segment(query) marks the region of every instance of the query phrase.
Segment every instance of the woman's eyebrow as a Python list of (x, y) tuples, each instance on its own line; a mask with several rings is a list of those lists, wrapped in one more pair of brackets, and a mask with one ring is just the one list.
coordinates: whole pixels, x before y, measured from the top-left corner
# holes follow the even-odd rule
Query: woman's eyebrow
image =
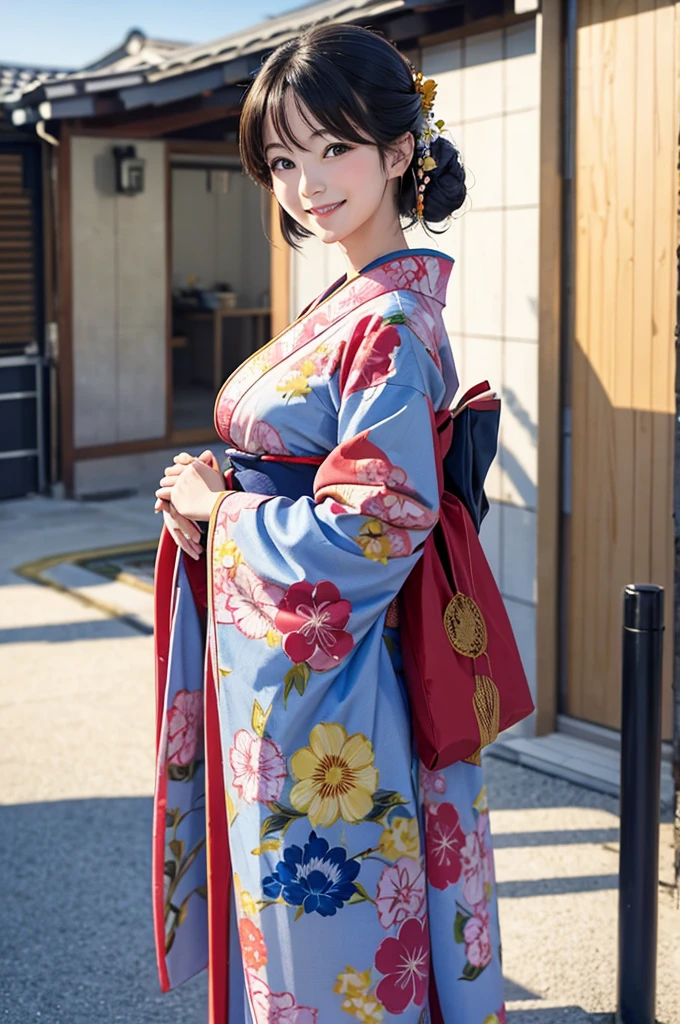
[(266, 145), (264, 150), (265, 154), (272, 148), (282, 148), (289, 152), (291, 152), (290, 148), (284, 143), (280, 141), (275, 141), (277, 142), (270, 143)]

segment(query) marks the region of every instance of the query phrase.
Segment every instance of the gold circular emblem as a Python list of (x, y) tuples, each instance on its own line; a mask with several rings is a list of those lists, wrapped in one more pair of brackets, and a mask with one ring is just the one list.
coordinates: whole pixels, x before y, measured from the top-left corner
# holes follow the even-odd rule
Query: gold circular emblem
[(485, 653), (487, 646), (487, 632), (483, 617), (478, 607), (472, 598), (461, 593), (456, 593), (448, 604), (444, 613), (444, 624), (447, 634), (452, 646), (457, 653), (472, 658), (477, 658)]

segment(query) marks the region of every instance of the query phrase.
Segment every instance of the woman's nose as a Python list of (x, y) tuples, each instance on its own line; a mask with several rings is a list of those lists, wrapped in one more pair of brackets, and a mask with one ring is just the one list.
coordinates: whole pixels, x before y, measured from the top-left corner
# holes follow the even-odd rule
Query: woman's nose
[(314, 196), (319, 194), (325, 191), (325, 186), (318, 176), (312, 171), (306, 171), (302, 168), (299, 187), (302, 199), (310, 199)]

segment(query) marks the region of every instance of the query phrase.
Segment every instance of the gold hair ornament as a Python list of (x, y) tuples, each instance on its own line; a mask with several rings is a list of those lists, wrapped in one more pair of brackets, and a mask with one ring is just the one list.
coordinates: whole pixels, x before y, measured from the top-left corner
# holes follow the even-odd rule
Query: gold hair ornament
[(416, 92), (420, 94), (422, 111), (425, 118), (425, 127), (416, 137), (417, 165), (416, 212), (419, 220), (424, 221), (424, 191), (430, 181), (429, 172), (435, 169), (437, 165), (431, 154), (431, 143), (439, 137), (445, 126), (445, 120), (435, 120), (433, 108), (437, 87), (436, 82), (432, 79), (425, 80), (421, 71), (413, 71), (413, 78)]

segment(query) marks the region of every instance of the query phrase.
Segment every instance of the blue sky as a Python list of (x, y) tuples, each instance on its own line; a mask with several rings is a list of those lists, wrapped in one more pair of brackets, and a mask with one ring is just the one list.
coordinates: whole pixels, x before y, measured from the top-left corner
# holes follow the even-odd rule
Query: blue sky
[(98, 0), (23, 0), (0, 0), (1, 15), (0, 38), (0, 63), (27, 64), (72, 68), (92, 61), (121, 42), (131, 28), (141, 28), (148, 36), (191, 42), (205, 42), (247, 27), (265, 19), (303, 5), (304, 0), (201, 0), (193, 3), (177, 0)]

